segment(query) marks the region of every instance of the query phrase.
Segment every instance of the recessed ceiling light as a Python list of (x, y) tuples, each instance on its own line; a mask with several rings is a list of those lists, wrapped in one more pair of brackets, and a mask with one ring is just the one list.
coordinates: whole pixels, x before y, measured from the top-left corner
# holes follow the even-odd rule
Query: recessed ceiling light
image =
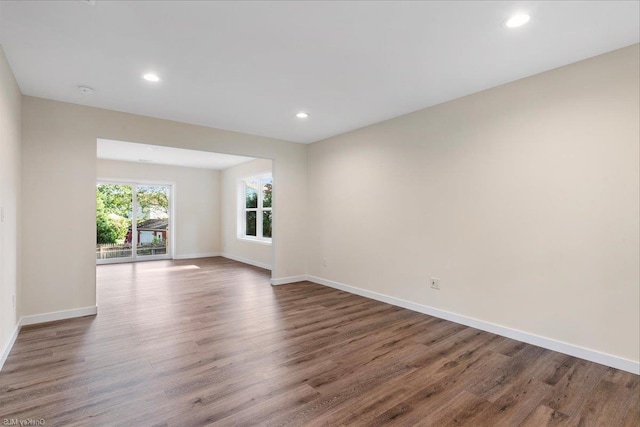
[(92, 94), (95, 92), (94, 89), (86, 86), (78, 86), (78, 90), (83, 93), (86, 94)]
[(150, 73), (148, 73), (143, 75), (143, 78), (148, 81), (152, 82), (156, 82), (160, 81), (160, 79), (156, 74)]
[(521, 26), (525, 24), (530, 21), (530, 16), (526, 14), (516, 14), (511, 17), (505, 22), (505, 26), (509, 28), (516, 28)]
[(296, 117), (299, 118), (305, 118), (309, 117), (309, 114), (305, 112), (300, 112), (296, 114)]

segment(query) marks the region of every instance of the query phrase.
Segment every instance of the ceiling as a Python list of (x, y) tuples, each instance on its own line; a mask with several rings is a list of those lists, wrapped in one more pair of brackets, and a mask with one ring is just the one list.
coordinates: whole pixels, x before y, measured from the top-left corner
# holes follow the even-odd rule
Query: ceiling
[[(0, 40), (23, 94), (306, 143), (312, 142), (639, 42), (640, 36), (639, 1), (468, 2), (364, 2), (297, 2), (99, 1), (76, 1), (60, 2), (0, 1)], [(531, 15), (531, 21), (523, 27), (508, 30), (502, 23), (511, 15), (522, 10)], [(162, 80), (153, 84), (140, 78), (146, 72), (156, 72)], [(92, 95), (79, 92), (78, 84), (96, 89)], [(294, 115), (303, 110), (311, 115), (305, 120)]]
[(103, 139), (97, 139), (97, 158), (104, 159), (178, 166), (212, 169), (224, 169), (244, 163), (255, 159), (248, 157), (192, 150), (161, 146)]

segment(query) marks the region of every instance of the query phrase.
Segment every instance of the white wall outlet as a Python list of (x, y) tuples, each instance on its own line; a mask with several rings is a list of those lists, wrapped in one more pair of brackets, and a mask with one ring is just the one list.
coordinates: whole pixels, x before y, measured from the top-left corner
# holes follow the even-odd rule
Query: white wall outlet
[(0, 222), (4, 222), (4, 208), (2, 207), (0, 207)]
[(325, 258), (323, 258), (323, 267), (327, 267), (327, 259)]
[(16, 299), (15, 295), (12, 295), (12, 306), (15, 310), (16, 306)]
[(432, 277), (430, 279), (430, 286), (431, 288), (436, 290), (440, 290), (440, 278)]

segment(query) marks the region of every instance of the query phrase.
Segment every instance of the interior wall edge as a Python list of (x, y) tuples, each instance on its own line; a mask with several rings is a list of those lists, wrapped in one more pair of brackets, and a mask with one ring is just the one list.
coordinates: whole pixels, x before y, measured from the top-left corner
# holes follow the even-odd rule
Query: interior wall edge
[(310, 275), (305, 279), (311, 282), (393, 305), (481, 330), (519, 341), (607, 366), (635, 374), (640, 376), (640, 361), (634, 361), (617, 356), (590, 349), (523, 331), (454, 313), (417, 303), (333, 281), (315, 276)]
[(97, 315), (98, 310), (97, 306), (92, 306), (60, 311), (33, 315), (23, 316), (18, 321), (10, 338), (0, 356), (0, 371), (1, 371), (7, 358), (10, 353), (22, 327), (28, 325), (32, 325), (56, 321)]
[(270, 271), (272, 270), (272, 266), (268, 264), (259, 262), (232, 254), (224, 252), (221, 255), (221, 256), (228, 259), (251, 265), (257, 267), (265, 269)]
[(84, 307), (52, 312), (30, 315), (26, 316), (22, 316), (19, 322), (19, 326), (31, 325), (55, 321), (70, 319), (80, 317), (97, 315), (98, 311), (98, 306), (90, 306), (88, 307)]
[(221, 256), (221, 253), (217, 252), (212, 252), (210, 253), (201, 253), (185, 254), (175, 255), (174, 254), (173, 259), (177, 260), (190, 259), (204, 258), (213, 257), (217, 257)]
[(272, 286), (276, 286), (290, 284), (300, 282), (307, 280), (309, 276), (307, 275), (303, 275), (299, 276), (293, 276), (281, 278), (272, 278), (270, 281)]
[(0, 355), (0, 372), (1, 372), (5, 362), (7, 360), (8, 356), (11, 351), (19, 333), (20, 329), (20, 323), (18, 322), (15, 326), (12, 334), (4, 347), (3, 351)]

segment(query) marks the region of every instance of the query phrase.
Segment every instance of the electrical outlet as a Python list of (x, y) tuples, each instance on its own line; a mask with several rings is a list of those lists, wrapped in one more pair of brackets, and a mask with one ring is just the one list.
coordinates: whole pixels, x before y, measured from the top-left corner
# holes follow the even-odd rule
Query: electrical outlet
[(323, 267), (327, 267), (327, 259), (325, 258), (323, 258)]
[(12, 306), (15, 310), (16, 306), (16, 299), (15, 295), (12, 295)]
[(440, 290), (440, 279), (435, 277), (431, 277), (430, 280), (430, 286), (431, 288), (436, 290)]
[(4, 208), (2, 207), (0, 207), (0, 222), (4, 222)]

